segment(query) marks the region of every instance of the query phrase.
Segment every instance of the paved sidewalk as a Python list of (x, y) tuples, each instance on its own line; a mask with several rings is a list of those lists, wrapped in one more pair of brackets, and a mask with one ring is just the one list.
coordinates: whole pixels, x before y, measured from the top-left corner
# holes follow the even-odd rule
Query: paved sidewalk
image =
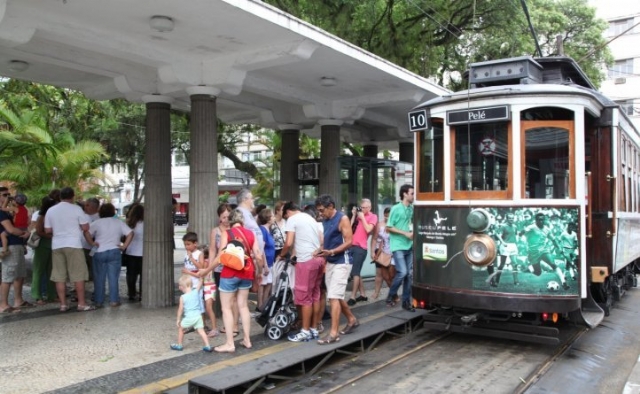
[[(184, 352), (169, 350), (169, 345), (177, 340), (177, 330), (175, 323), (177, 307), (154, 309), (143, 309), (139, 302), (126, 302), (125, 269), (120, 281), (123, 304), (116, 308), (107, 307), (90, 312), (76, 312), (73, 307), (66, 313), (59, 313), (59, 304), (55, 303), (24, 309), (21, 313), (0, 315), (0, 346), (2, 353), (0, 360), (0, 393), (37, 393), (60, 389), (59, 392), (83, 392), (68, 387), (96, 378), (115, 379), (116, 373), (126, 371), (127, 376), (144, 373), (139, 367), (146, 366), (145, 375), (155, 368), (158, 377), (173, 372), (174, 368), (196, 368), (218, 359), (221, 355), (203, 353), (201, 339), (196, 333), (185, 336)], [(174, 260), (177, 279), (182, 266), (183, 248), (179, 232), (176, 236), (176, 250)], [(263, 328), (252, 321), (252, 337), (263, 338)], [(29, 280), (23, 291), (25, 299), (31, 302)], [(211, 338), (211, 346), (223, 344), (223, 338)], [(373, 281), (366, 281), (368, 295), (372, 294)], [(379, 300), (383, 300), (388, 290), (385, 286)], [(194, 354), (185, 365), (184, 355)], [(92, 284), (88, 284), (86, 292), (92, 291)], [(91, 390), (91, 392), (110, 392), (106, 390)], [(140, 383), (149, 377), (140, 376)], [(357, 305), (372, 304), (372, 300)], [(250, 310), (256, 305), (253, 301)]]

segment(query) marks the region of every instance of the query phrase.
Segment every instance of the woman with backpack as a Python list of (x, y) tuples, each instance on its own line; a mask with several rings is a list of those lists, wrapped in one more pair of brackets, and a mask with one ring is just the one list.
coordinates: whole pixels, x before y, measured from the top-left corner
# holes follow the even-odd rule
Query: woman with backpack
[(244, 266), (238, 270), (226, 265), (222, 269), (219, 288), (223, 319), (226, 335), (226, 342), (214, 348), (217, 353), (230, 353), (235, 352), (234, 335), (233, 336), (234, 319), (232, 309), (233, 303), (237, 305), (243, 328), (243, 340), (240, 344), (246, 348), (251, 348), (250, 330), (251, 318), (248, 306), (249, 291), (253, 285), (255, 269), (261, 272), (264, 263), (259, 257), (263, 255), (255, 238), (254, 233), (243, 226), (244, 221), (242, 212), (235, 208), (229, 215), (230, 229), (225, 232), (221, 233), (220, 251), (213, 264), (200, 272), (200, 276), (204, 276), (225, 260), (225, 249), (228, 244), (234, 245), (233, 249), (237, 249), (236, 245), (241, 245), (244, 250)]

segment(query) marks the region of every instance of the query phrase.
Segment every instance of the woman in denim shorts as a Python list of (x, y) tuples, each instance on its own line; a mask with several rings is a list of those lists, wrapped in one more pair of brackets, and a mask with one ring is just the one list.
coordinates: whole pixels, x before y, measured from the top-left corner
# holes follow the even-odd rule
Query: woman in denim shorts
[[(253, 283), (255, 269), (262, 267), (264, 262), (251, 258), (246, 261), (244, 270), (235, 270), (225, 266), (220, 275), (220, 283), (219, 288), (223, 319), (226, 335), (226, 342), (222, 345), (215, 347), (214, 351), (222, 353), (231, 353), (235, 351), (235, 345), (233, 339), (233, 331), (234, 321), (232, 307), (235, 301), (238, 307), (242, 323), (244, 338), (241, 344), (247, 348), (251, 348), (250, 331), (251, 318), (248, 306), (249, 291)], [(236, 209), (229, 214), (229, 224), (231, 228), (226, 232), (221, 233), (220, 251), (224, 250), (230, 239), (234, 239), (241, 242), (245, 245), (245, 255), (261, 256), (263, 252), (259, 251), (259, 244), (255, 240), (254, 233), (243, 226), (244, 221), (242, 212)], [(200, 276), (204, 276), (220, 264), (219, 253), (215, 262), (206, 269), (201, 271)]]

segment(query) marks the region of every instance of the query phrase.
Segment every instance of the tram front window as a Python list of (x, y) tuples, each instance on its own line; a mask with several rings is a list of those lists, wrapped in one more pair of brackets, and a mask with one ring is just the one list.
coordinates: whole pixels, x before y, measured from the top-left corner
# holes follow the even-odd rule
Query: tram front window
[(490, 123), (472, 124), (456, 127), (454, 134), (455, 152), (454, 191), (491, 191), (508, 190), (508, 150), (509, 146), (508, 123)]
[(523, 128), (525, 135), (525, 144), (524, 155), (525, 159), (524, 188), (524, 198), (548, 199), (569, 198), (571, 193), (570, 176), (571, 172), (570, 163), (570, 127), (558, 127), (549, 122), (523, 122)]
[(436, 124), (431, 129), (420, 132), (420, 148), (419, 187), (419, 192), (426, 193), (443, 192), (443, 153), (444, 149), (443, 134), (443, 129), (441, 124)]

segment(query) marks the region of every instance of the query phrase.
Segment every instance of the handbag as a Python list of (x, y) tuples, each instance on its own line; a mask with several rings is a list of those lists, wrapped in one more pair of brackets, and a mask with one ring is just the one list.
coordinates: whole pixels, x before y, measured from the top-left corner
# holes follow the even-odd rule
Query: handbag
[(36, 249), (39, 245), (41, 238), (37, 233), (35, 229), (32, 229), (29, 237), (27, 241), (27, 245), (32, 248)]
[(388, 267), (390, 265), (392, 257), (392, 255), (390, 254), (384, 253), (386, 252), (381, 251), (376, 261), (379, 264), (384, 267)]

